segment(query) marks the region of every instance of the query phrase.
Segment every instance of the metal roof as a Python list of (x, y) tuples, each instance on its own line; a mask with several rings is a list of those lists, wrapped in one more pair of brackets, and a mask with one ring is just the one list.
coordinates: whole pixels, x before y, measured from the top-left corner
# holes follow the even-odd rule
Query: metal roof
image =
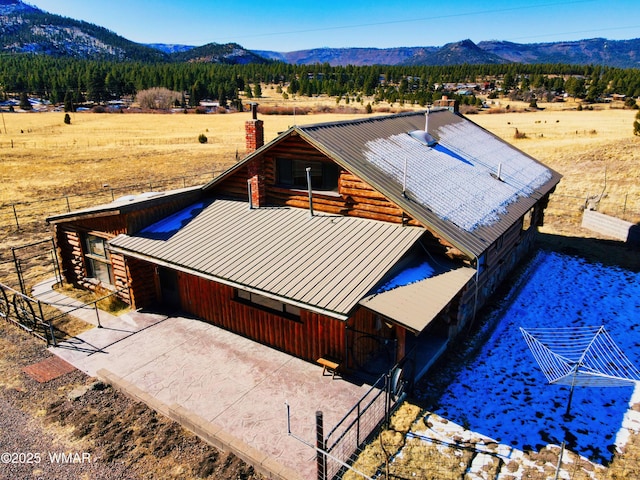
[(306, 308), (344, 319), (358, 303), (420, 238), (425, 229), (351, 217), (321, 214), (311, 217), (308, 210), (284, 207), (248, 209), (248, 202), (220, 199), (197, 203), (133, 235), (121, 235), (110, 241), (111, 250), (174, 268)]
[[(428, 132), (438, 143), (434, 146), (427, 145), (408, 134), (425, 128), (425, 111), (298, 127), (293, 128), (306, 140), (346, 169), (361, 178), (424, 225), (430, 227), (471, 257), (480, 255), (543, 196), (559, 182), (560, 175), (466, 118), (443, 109), (430, 112)], [(500, 170), (500, 179), (495, 178)]]
[(60, 214), (53, 215), (46, 218), (46, 223), (58, 223), (91, 216), (107, 216), (130, 212), (171, 201), (179, 197), (192, 198), (193, 201), (202, 195), (202, 186), (195, 186), (175, 190), (155, 192), (145, 192), (140, 194), (128, 195), (117, 198), (108, 203), (76, 210)]
[(417, 334), (423, 331), (445, 308), (476, 273), (475, 269), (468, 267), (457, 267), (442, 270), (431, 277), (386, 291), (370, 295), (359, 301), (361, 305), (403, 326)]

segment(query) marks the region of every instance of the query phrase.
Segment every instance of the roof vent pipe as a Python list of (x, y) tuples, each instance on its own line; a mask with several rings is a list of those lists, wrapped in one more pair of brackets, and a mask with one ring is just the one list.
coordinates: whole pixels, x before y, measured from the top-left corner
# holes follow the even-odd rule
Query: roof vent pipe
[(252, 196), (253, 198), (252, 191), (252, 181), (251, 179), (247, 179), (248, 192), (249, 206), (249, 210), (252, 210), (253, 208), (253, 203)]
[(314, 217), (313, 206), (312, 186), (311, 179), (311, 167), (306, 167), (306, 173), (308, 188), (309, 205), (310, 217)]
[(429, 120), (430, 108), (427, 108), (427, 111), (425, 115), (425, 132), (429, 133)]
[(258, 103), (254, 102), (251, 102), (250, 105), (252, 115), (252, 119), (255, 120), (257, 120), (257, 113)]
[(501, 174), (502, 167), (502, 163), (499, 163), (498, 166), (497, 175), (497, 179), (500, 181), (502, 181)]

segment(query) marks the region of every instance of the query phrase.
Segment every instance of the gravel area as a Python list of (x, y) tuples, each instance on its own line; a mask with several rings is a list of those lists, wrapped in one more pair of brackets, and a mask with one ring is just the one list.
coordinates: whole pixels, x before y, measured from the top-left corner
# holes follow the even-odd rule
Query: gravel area
[(122, 464), (107, 464), (100, 462), (84, 442), (68, 442), (50, 433), (40, 423), (18, 408), (6, 396), (4, 390), (0, 394), (0, 459), (0, 479), (72, 479), (89, 478), (97, 480), (118, 478), (125, 479), (137, 478), (128, 474), (126, 466)]

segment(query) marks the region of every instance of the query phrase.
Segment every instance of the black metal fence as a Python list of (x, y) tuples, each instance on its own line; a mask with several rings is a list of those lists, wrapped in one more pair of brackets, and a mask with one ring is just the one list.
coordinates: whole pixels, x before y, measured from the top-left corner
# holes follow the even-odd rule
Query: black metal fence
[(403, 389), (402, 370), (396, 366), (390, 373), (385, 373), (336, 425), (326, 436), (321, 448), (327, 454), (319, 456), (318, 471), (318, 479), (337, 479), (349, 469), (346, 465), (350, 465), (358, 458), (364, 446), (376, 432), (383, 423), (388, 423), (391, 415), (404, 399)]
[(44, 341), (49, 345), (57, 346), (57, 342), (52, 320), (45, 320), (45, 316), (42, 303), (22, 293), (17, 291), (6, 285), (0, 283), (0, 318), (5, 320), (32, 334), (34, 336)]

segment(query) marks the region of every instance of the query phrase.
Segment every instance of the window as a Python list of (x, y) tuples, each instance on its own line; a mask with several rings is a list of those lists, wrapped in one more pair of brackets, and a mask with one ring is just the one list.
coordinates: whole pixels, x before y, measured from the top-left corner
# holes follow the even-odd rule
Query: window
[(236, 300), (240, 301), (243, 303), (250, 304), (279, 315), (299, 321), (301, 309), (296, 306), (287, 304), (274, 299), (257, 294), (238, 289), (236, 291)]
[(336, 164), (327, 162), (299, 160), (300, 159), (276, 158), (276, 180), (277, 184), (285, 187), (297, 189), (308, 189), (306, 171), (307, 166), (311, 168), (311, 184), (313, 190), (322, 191), (337, 191), (338, 186), (339, 168)]
[(112, 269), (108, 251), (106, 247), (106, 240), (88, 233), (85, 237), (85, 254), (87, 274), (88, 278), (94, 278), (105, 284), (112, 285), (113, 281)]

